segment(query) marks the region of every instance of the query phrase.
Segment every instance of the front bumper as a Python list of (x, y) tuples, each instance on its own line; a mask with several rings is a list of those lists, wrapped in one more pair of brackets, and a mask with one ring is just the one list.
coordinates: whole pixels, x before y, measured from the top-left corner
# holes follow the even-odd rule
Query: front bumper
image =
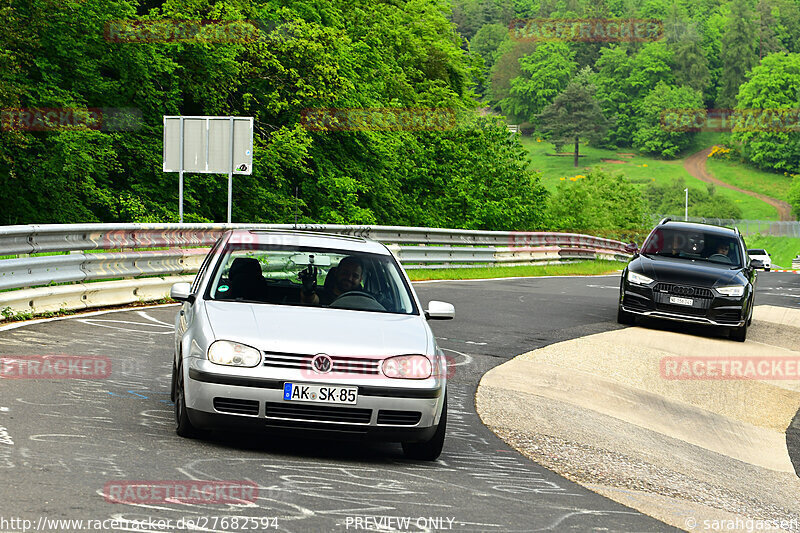
[[(669, 303), (669, 297), (673, 295), (669, 291), (669, 284), (658, 283), (647, 286), (643, 286), (632, 284), (626, 281), (623, 285), (620, 302), (620, 306), (623, 311), (637, 315), (676, 321), (717, 326), (732, 327), (742, 327), (747, 321), (746, 311), (747, 293), (741, 297), (732, 297), (720, 296), (710, 289), (699, 287), (694, 288), (698, 294), (690, 296), (693, 301), (693, 306), (685, 306)], [(663, 290), (666, 285), (667, 289)]]
[[(193, 425), (205, 429), (221, 429), (232, 428), (280, 433), (292, 433), (325, 438), (351, 438), (409, 442), (429, 440), (435, 432), (443, 406), (445, 383), (441, 380), (431, 380), (433, 387), (399, 387), (395, 379), (390, 387), (384, 380), (371, 380), (375, 383), (324, 382), (303, 377), (253, 377), (220, 372), (220, 367), (203, 359), (191, 358), (187, 361), (188, 373), (184, 382), (187, 413)], [(353, 405), (289, 401), (283, 399), (283, 388), (286, 381), (345, 386), (358, 385), (358, 401)]]

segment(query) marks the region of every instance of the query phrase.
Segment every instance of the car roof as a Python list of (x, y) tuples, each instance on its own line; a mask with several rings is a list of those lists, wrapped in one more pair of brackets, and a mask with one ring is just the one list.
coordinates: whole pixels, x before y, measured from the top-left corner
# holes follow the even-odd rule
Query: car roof
[(254, 230), (241, 229), (237, 230), (229, 230), (230, 236), (227, 244), (240, 244), (307, 247), (316, 248), (328, 248), (334, 250), (390, 255), (389, 250), (381, 243), (362, 237), (302, 230)]
[(666, 228), (690, 231), (699, 231), (721, 235), (736, 237), (739, 233), (736, 229), (720, 226), (702, 223), (688, 222), (667, 220), (661, 222), (656, 228)]

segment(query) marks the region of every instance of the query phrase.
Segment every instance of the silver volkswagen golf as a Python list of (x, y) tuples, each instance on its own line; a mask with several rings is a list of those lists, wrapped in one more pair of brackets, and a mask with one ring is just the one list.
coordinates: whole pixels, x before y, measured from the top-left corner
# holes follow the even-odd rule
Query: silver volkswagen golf
[(175, 355), (173, 360), (172, 389), (178, 435), (186, 437), (198, 436), (203, 430), (235, 427), (314, 436), (369, 438), (401, 442), (407, 458), (434, 460), (439, 456), (444, 442), (447, 412), (446, 390), (447, 364), (426, 320), (454, 318), (454, 306), (432, 300), (425, 311), (400, 264), (384, 245), (364, 238), (307, 232), (235, 230), (224, 233), (207, 255), (193, 283), (179, 283), (172, 286), (171, 297), (183, 303), (176, 317)]

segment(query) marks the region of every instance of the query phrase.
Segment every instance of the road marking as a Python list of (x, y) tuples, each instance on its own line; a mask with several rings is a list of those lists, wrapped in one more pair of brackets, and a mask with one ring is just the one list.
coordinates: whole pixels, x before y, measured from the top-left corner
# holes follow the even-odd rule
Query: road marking
[(166, 326), (170, 328), (174, 328), (174, 324), (161, 321), (151, 316), (147, 313), (143, 311), (138, 311), (135, 313), (147, 320), (152, 321), (152, 322)]
[[(148, 322), (136, 322), (120, 320), (98, 319), (78, 319), (78, 321), (85, 324), (135, 333), (156, 334), (168, 335), (173, 333), (174, 326), (170, 325), (155, 324)], [(144, 326), (147, 328), (168, 328), (168, 331), (154, 331), (150, 329), (136, 329), (123, 327), (109, 324), (113, 324), (123, 324), (140, 326)]]
[(455, 353), (464, 357), (466, 359), (463, 361), (458, 363), (454, 363), (450, 366), (459, 366), (471, 363), (473, 359), (470, 355), (454, 350), (450, 349), (442, 348), (443, 351), (449, 351)]
[(13, 446), (14, 444), (12, 437), (9, 433), (7, 428), (0, 426), (0, 444), (4, 444)]
[(155, 304), (141, 307), (94, 311), (85, 313), (80, 313), (75, 315), (59, 317), (45, 318), (29, 320), (0, 326), (0, 331), (5, 331), (36, 324), (66, 320), (81, 319), (87, 317), (97, 316), (110, 313), (129, 312), (135, 309), (153, 309), (180, 305), (181, 304)]

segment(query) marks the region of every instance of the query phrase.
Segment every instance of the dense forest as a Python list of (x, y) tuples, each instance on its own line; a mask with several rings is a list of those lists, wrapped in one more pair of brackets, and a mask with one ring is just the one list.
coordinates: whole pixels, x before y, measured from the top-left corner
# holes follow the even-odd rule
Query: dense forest
[[(254, 174), (235, 176), (233, 220), (237, 222), (307, 222), (410, 225), (494, 229), (527, 229), (569, 226), (576, 208), (613, 205), (614, 198), (632, 198), (606, 224), (635, 226), (653, 206), (622, 177), (590, 172), (593, 183), (549, 195), (532, 170), (518, 136), (508, 133), (505, 122), (520, 123), (561, 145), (570, 136), (546, 121), (580, 98), (604, 125), (582, 138), (597, 146), (630, 147), (665, 158), (681, 155), (697, 133), (662, 127), (663, 110), (689, 108), (800, 108), (800, 2), (796, 0), (673, 1), (669, 0), (302, 0), (298, 1), (260, 0), (0, 0), (4, 29), (0, 36), (0, 108), (4, 112), (0, 143), (0, 224), (177, 221), (177, 174), (162, 172), (162, 115), (230, 115), (254, 117)], [(532, 18), (634, 18), (659, 20), (664, 32), (657, 41), (571, 42), (524, 39), (509, 29), (517, 21)], [(339, 131), (305, 127), (303, 113), (316, 109), (448, 109), (456, 119), (449, 127)], [(238, 39), (142, 39), (132, 42), (108, 34), (113, 21), (246, 21), (255, 31)], [(800, 137), (797, 132), (742, 131), (729, 135), (737, 156), (763, 168), (780, 172), (800, 172)], [(132, 110), (135, 121), (122, 127), (75, 126), (46, 129), (15, 127), (14, 115), (31, 110)], [(227, 176), (210, 174), (186, 174), (185, 221), (225, 221)]]
[[(632, 147), (658, 156), (673, 157), (691, 145), (696, 130), (665, 127), (664, 112), (672, 110), (713, 109), (749, 112), (753, 110), (794, 109), (784, 131), (750, 131), (758, 128), (740, 128), (729, 138), (746, 160), (768, 170), (800, 172), (800, 130), (796, 121), (800, 105), (800, 2), (789, 0), (676, 1), (672, 0), (625, 1), (579, 0), (533, 2), (526, 0), (454, 0), (453, 17), (461, 34), (470, 40), (471, 50), (483, 58), (483, 82), (478, 89), (488, 103), (515, 121), (536, 124), (538, 115), (584, 69), (605, 116), (616, 120), (599, 145)], [(525, 33), (510, 31), (523, 17), (557, 19), (627, 19), (657, 21), (662, 29), (656, 39), (600, 39), (551, 40), (526, 38)]]

